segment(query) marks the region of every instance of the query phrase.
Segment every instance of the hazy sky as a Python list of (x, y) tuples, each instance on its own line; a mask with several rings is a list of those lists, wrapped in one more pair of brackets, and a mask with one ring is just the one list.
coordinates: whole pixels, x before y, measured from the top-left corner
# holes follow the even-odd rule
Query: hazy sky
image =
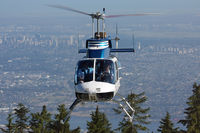
[[(64, 5), (77, 9), (90, 13), (92, 12), (101, 11), (103, 7), (105, 7), (107, 12), (107, 14), (113, 14), (143, 12), (148, 12), (173, 13), (189, 13), (200, 14), (200, 0), (0, 0), (0, 17), (25, 17), (29, 16), (32, 17), (57, 16), (70, 15), (70, 13), (66, 11), (52, 8), (45, 6), (45, 5), (49, 4)], [(74, 13), (71, 14), (74, 15)]]

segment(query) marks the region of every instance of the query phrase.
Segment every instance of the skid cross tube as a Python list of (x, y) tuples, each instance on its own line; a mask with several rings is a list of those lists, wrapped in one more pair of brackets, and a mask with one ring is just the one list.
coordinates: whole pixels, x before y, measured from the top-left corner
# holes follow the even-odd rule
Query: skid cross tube
[[(112, 101), (118, 104), (120, 107), (125, 113), (128, 117), (130, 122), (132, 122), (134, 115), (135, 111), (130, 105), (126, 99), (117, 93), (117, 97), (118, 96), (122, 99), (119, 101), (113, 99)], [(132, 115), (126, 110), (125, 105), (124, 105), (120, 102), (124, 102), (127, 106), (132, 112)]]
[[(130, 122), (134, 121), (133, 120), (134, 115), (135, 111), (131, 106), (126, 99), (117, 93), (117, 96), (119, 96), (120, 100), (116, 100), (112, 99), (113, 102), (117, 103), (120, 107), (125, 113), (128, 117)], [(70, 106), (68, 115), (66, 116), (64, 120), (60, 121), (60, 123), (64, 124), (68, 117), (69, 115), (70, 117), (71, 113), (76, 106), (81, 102), (83, 101), (79, 99), (76, 99), (71, 106)], [(127, 106), (131, 111), (131, 113), (128, 112), (126, 108)], [(125, 103), (125, 104), (124, 106), (121, 102)]]

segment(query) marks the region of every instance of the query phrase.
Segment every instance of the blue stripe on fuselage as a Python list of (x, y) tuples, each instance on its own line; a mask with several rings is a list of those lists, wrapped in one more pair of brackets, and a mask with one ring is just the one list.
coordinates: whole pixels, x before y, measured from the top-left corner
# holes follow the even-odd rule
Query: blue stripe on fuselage
[(89, 47), (98, 47), (109, 46), (107, 45), (101, 45), (89, 44)]
[(99, 39), (94, 38), (87, 40), (88, 56), (90, 58), (105, 58), (109, 56), (110, 49), (109, 46), (109, 39), (107, 38), (103, 39)]
[(105, 58), (109, 56), (109, 48), (104, 48), (106, 49), (96, 50), (90, 50), (89, 48), (88, 53), (89, 58)]

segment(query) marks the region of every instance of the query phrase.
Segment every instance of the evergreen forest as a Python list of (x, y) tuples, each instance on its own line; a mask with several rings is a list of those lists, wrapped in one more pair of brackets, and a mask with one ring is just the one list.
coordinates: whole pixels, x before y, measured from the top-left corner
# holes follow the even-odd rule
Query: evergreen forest
[[(45, 105), (42, 107), (41, 112), (32, 113), (26, 106), (21, 103), (20, 102), (13, 111), (8, 114), (7, 119), (7, 123), (5, 128), (1, 128), (0, 131), (6, 133), (66, 133), (80, 133), (81, 131), (80, 127), (73, 129), (70, 128), (69, 120), (70, 120), (69, 112), (66, 108), (64, 104), (58, 105), (57, 110), (58, 114), (51, 114), (47, 109)], [(131, 123), (125, 114), (123, 118), (118, 124), (118, 128), (114, 129), (112, 127), (112, 123), (109, 122), (105, 113), (99, 111), (99, 107), (97, 106), (95, 111), (90, 114), (90, 121), (87, 121), (87, 125), (86, 125), (88, 133), (113, 133), (117, 132), (126, 133), (132, 133), (145, 132), (149, 133), (153, 132), (148, 129), (147, 125), (152, 123), (148, 120), (151, 116), (149, 113), (150, 108), (142, 106), (147, 100), (144, 92), (137, 94), (130, 92), (126, 98), (126, 99), (134, 109), (136, 111), (132, 112), (129, 110), (127, 111), (131, 114), (134, 115), (132, 122)], [(160, 125), (156, 128), (157, 132), (166, 133), (200, 133), (200, 85), (194, 82), (193, 87), (192, 94), (186, 101), (187, 106), (184, 111), (183, 119), (179, 120), (178, 123), (173, 123), (170, 118), (170, 113), (166, 111), (166, 115), (160, 120)], [(121, 107), (113, 108), (116, 114), (121, 114), (122, 112)], [(176, 127), (176, 124), (181, 124), (184, 129), (180, 128), (181, 127)]]

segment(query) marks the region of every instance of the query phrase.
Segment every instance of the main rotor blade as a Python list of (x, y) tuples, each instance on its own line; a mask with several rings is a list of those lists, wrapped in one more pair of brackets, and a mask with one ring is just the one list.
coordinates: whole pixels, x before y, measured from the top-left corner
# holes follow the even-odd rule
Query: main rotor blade
[(113, 15), (109, 15), (104, 17), (107, 18), (112, 18), (117, 17), (130, 16), (142, 16), (155, 15), (161, 15), (158, 13), (139, 13), (137, 14), (125, 14)]
[(92, 15), (85, 12), (74, 9), (66, 6), (56, 5), (46, 5), (50, 7), (62, 9), (74, 12), (82, 14), (91, 16)]

